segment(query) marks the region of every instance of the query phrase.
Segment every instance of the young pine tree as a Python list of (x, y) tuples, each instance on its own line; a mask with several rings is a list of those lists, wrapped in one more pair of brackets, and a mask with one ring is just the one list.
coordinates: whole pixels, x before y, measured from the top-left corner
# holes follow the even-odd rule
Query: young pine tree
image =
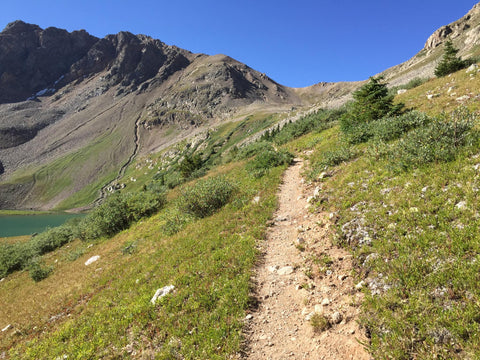
[(437, 66), (434, 72), (435, 76), (442, 77), (449, 74), (459, 70), (465, 67), (466, 65), (465, 61), (462, 60), (456, 56), (459, 50), (455, 48), (450, 40), (445, 42), (444, 54), (442, 59)]

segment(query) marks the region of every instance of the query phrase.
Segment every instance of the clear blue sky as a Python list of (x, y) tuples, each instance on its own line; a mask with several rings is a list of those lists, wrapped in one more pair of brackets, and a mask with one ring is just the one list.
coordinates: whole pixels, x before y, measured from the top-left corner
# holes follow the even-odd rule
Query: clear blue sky
[(0, 25), (2, 29), (10, 22), (18, 19), (39, 25), (43, 28), (52, 26), (66, 29), (70, 31), (84, 29), (98, 37), (124, 30), (149, 35), (171, 45), (176, 45), (191, 51), (212, 54), (222, 53), (226, 54), (268, 75), (280, 83), (294, 87), (303, 87), (322, 81), (345, 81), (362, 80), (408, 59), (421, 50), (428, 36), (438, 28), (462, 17), (477, 1), (473, 0), (254, 0), (77, 0), (3, 0), (0, 12)]

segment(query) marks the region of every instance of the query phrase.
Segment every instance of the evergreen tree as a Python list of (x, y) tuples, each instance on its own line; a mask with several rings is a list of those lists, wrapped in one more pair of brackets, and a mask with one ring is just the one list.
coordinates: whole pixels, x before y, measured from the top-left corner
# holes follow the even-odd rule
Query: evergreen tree
[(394, 96), (389, 94), (387, 84), (383, 81), (383, 77), (370, 77), (370, 81), (353, 93), (354, 102), (351, 105), (350, 110), (341, 119), (348, 119), (348, 125), (353, 125), (361, 123), (366, 123), (372, 121), (377, 120), (386, 116), (400, 114), (403, 104), (394, 105), (393, 102)]
[(437, 66), (434, 73), (437, 77), (441, 77), (449, 74), (459, 70), (466, 66), (466, 62), (462, 60), (456, 56), (459, 50), (455, 48), (449, 39), (445, 44), (444, 53), (443, 58)]
[(201, 155), (197, 154), (193, 155), (190, 155), (186, 154), (182, 162), (180, 163), (179, 168), (183, 178), (189, 178), (195, 171), (200, 169), (203, 165), (203, 161)]
[(368, 138), (368, 132), (362, 131), (370, 122), (375, 121), (388, 116), (395, 116), (401, 114), (404, 106), (402, 103), (396, 104), (393, 103), (394, 95), (390, 95), (388, 89), (387, 84), (383, 81), (383, 77), (370, 77), (370, 81), (353, 93), (354, 100), (349, 106), (349, 110), (340, 117), (340, 126), (342, 131), (346, 135), (349, 142), (354, 143), (365, 142)]

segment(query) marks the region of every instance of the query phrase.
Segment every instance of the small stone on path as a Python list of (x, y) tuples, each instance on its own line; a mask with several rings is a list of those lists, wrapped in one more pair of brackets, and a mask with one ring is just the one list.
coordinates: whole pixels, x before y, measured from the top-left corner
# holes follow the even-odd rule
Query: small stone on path
[(293, 273), (294, 272), (294, 268), (291, 266), (286, 266), (277, 270), (277, 273), (280, 275), (288, 275)]

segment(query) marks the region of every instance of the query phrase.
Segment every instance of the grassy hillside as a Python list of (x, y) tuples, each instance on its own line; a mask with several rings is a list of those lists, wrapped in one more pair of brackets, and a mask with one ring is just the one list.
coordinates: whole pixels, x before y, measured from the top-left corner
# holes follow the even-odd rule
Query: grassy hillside
[[(275, 193), (283, 168), (274, 169), (267, 178), (256, 179), (246, 174), (241, 162), (216, 169), (215, 174), (226, 173), (228, 179), (237, 185), (238, 191), (232, 203), (215, 215), (186, 223), (184, 229), (171, 236), (165, 235), (164, 225), (176, 206), (174, 200), (160, 213), (107, 241), (95, 241), (92, 246), (78, 241), (47, 256), (45, 262), (56, 268), (50, 277), (35, 285), (27, 277), (27, 273), (16, 273), (6, 278), (0, 289), (2, 302), (0, 317), (3, 322), (14, 324), (15, 331), (1, 337), (1, 347), (4, 351), (14, 344), (9, 353), (13, 358), (53, 358), (67, 354), (73, 358), (128, 357), (134, 353), (138, 356), (147, 356), (155, 352), (159, 358), (170, 358), (181, 355), (188, 358), (224, 358), (226, 354), (238, 351), (241, 338), (242, 318), (249, 303), (250, 272), (256, 258), (255, 242), (262, 238), (266, 223), (275, 207)], [(157, 289), (170, 284), (175, 285), (175, 291), (154, 306), (149, 301)], [(99, 255), (101, 260), (89, 266), (83, 264), (92, 255)], [(258, 203), (251, 203), (257, 195), (260, 199)], [(176, 191), (171, 197), (177, 197), (181, 191)]]
[[(455, 78), (458, 94), (474, 92), (473, 81), (463, 70), (448, 77), (429, 81), (396, 98), (428, 113), (413, 112), (369, 122), (344, 132), (336, 121), (350, 115), (348, 109), (320, 112), (283, 128), (267, 132), (260, 141), (241, 148), (234, 146), (253, 132), (271, 126), (275, 118), (250, 118), (238, 123), (231, 123), (154, 156), (141, 159), (125, 173), (126, 190), (140, 192), (150, 188), (152, 181), (167, 191), (166, 205), (153, 216), (141, 219), (117, 235), (86, 241), (74, 240), (53, 252), (43, 255), (43, 265), (54, 269), (48, 278), (34, 283), (25, 271), (12, 272), (0, 284), (0, 328), (12, 323), (12, 328), (0, 334), (0, 353), (15, 359), (57, 358), (67, 355), (71, 358), (126, 358), (137, 357), (215, 359), (231, 358), (241, 350), (243, 320), (250, 306), (251, 274), (258, 257), (257, 247), (276, 206), (276, 193), (285, 164), (290, 159), (285, 150), (308, 157), (309, 169), (304, 176), (322, 191), (311, 210), (330, 214), (332, 240), (353, 254), (355, 261), (356, 291), (365, 292), (361, 323), (370, 339), (369, 350), (375, 358), (410, 359), (472, 359), (480, 357), (480, 292), (478, 285), (480, 270), (480, 217), (477, 210), (480, 199), (480, 122), (475, 101), (467, 101), (463, 109), (442, 103), (442, 97), (411, 96), (446, 88)], [(156, 290), (171, 284), (176, 289), (154, 305), (149, 302)], [(221, 203), (209, 202), (207, 194), (230, 189)], [(198, 166), (185, 172), (185, 158), (201, 156)], [(85, 262), (95, 254), (101, 257), (86, 267)]]
[(407, 107), (412, 108), (432, 114), (438, 114), (444, 111), (450, 112), (461, 104), (473, 111), (480, 111), (480, 75), (477, 70), (471, 71), (464, 69), (448, 76), (439, 78), (432, 78), (427, 82), (404, 93), (397, 96), (397, 101), (405, 103)]

